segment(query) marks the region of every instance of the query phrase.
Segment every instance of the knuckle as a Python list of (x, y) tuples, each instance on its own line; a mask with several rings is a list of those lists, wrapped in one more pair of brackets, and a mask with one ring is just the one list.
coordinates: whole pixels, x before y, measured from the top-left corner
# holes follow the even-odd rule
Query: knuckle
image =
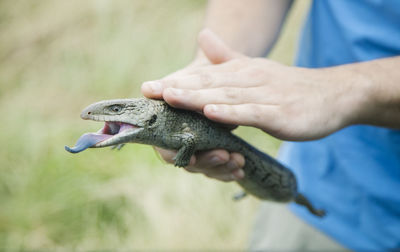
[(247, 57), (245, 58), (236, 58), (229, 61), (229, 65), (230, 64), (234, 66), (238, 66), (239, 67), (247, 64), (249, 59)]
[(176, 87), (177, 85), (177, 81), (175, 79), (169, 78), (171, 79), (165, 79), (161, 81), (163, 86), (164, 86), (164, 88), (172, 87)]
[(221, 105), (226, 112), (228, 114), (233, 118), (239, 118), (240, 114), (240, 108), (232, 106), (226, 105)]
[(221, 163), (224, 164), (228, 162), (230, 157), (229, 154), (229, 152), (228, 154), (225, 150), (225, 152), (221, 153), (221, 155), (219, 155), (220, 160), (221, 158)]
[(212, 86), (214, 82), (214, 79), (212, 75), (208, 73), (203, 73), (199, 74), (200, 81), (203, 86), (206, 87)]
[(254, 125), (259, 125), (263, 120), (263, 112), (259, 105), (253, 104), (252, 104), (248, 106), (250, 106), (250, 110), (252, 115), (252, 118), (251, 123)]
[(238, 90), (235, 88), (228, 88), (226, 87), (222, 89), (222, 91), (225, 97), (226, 98), (230, 100), (236, 99), (240, 96), (238, 94)]
[(242, 155), (238, 153), (232, 153), (231, 156), (232, 159), (235, 160), (235, 161), (240, 168), (242, 168), (245, 164), (245, 160), (243, 156), (244, 155)]

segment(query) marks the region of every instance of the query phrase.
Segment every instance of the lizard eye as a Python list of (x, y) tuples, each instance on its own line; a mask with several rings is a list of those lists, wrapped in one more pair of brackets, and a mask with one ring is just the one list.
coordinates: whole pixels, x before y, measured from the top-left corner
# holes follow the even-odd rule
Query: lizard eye
[(122, 111), (122, 106), (118, 105), (112, 105), (110, 108), (111, 111), (117, 113)]

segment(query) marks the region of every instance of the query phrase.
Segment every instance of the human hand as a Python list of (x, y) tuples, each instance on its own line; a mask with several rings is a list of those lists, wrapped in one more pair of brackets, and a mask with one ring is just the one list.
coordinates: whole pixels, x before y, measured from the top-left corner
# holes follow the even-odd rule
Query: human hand
[(357, 94), (352, 94), (350, 85), (345, 80), (348, 76), (342, 74), (343, 82), (339, 82), (341, 79), (334, 75), (335, 71), (324, 69), (309, 69), (287, 66), (262, 58), (250, 58), (233, 51), (225, 45), (210, 31), (206, 30), (199, 34), (199, 46), (212, 64), (195, 66), (181, 74), (156, 81), (147, 82), (142, 85), (142, 91), (145, 96), (158, 99), (162, 98), (173, 107), (181, 108), (201, 112), (210, 119), (221, 123), (252, 126), (259, 128), (272, 135), (281, 139), (293, 141), (319, 139), (349, 124), (350, 120), (351, 100), (358, 99)]
[[(241, 169), (244, 165), (245, 161), (244, 157), (238, 153), (228, 153), (226, 150), (220, 149), (215, 150), (197, 153), (193, 156), (191, 158), (189, 166), (185, 167), (184, 169), (192, 173), (202, 173), (208, 177), (220, 180), (226, 182), (232, 181), (240, 179), (244, 177), (244, 173), (242, 169)], [(175, 151), (163, 149), (155, 147), (155, 148), (160, 154), (163, 159), (167, 162), (172, 164), (174, 163), (173, 159), (177, 152)]]
[[(199, 45), (208, 60), (208, 64), (195, 64), (185, 69), (160, 80), (147, 82), (142, 85), (142, 93), (149, 98), (163, 99), (173, 107), (187, 109), (203, 113), (209, 119), (222, 123), (257, 127), (274, 136), (286, 140), (309, 140), (321, 138), (351, 123), (352, 101), (360, 99), (346, 80), (351, 78), (350, 73), (344, 73), (336, 74), (335, 69), (308, 69), (296, 67), (289, 67), (267, 59), (247, 57), (230, 49), (210, 31), (206, 30), (199, 34)], [(236, 153), (230, 154), (223, 150), (202, 154), (192, 158), (191, 165), (186, 169), (195, 172), (202, 172), (209, 176), (227, 181), (240, 178), (244, 174), (242, 170), (228, 168), (228, 162), (235, 161), (240, 167), (244, 165), (244, 157)], [(171, 162), (175, 152), (161, 151), (162, 157)], [(215, 163), (210, 160), (214, 156), (218, 156), (220, 161)]]

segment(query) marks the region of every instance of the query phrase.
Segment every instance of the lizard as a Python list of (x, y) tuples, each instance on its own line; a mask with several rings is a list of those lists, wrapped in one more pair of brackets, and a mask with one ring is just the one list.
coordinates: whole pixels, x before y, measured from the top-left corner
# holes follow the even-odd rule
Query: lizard
[(66, 150), (72, 153), (77, 153), (89, 148), (97, 148), (110, 146), (119, 147), (127, 143), (139, 143), (156, 146), (167, 149), (172, 149), (178, 151), (173, 160), (176, 167), (184, 167), (188, 166), (192, 155), (198, 151), (202, 151), (220, 148), (228, 151), (241, 153), (245, 159), (244, 172), (246, 176), (236, 182), (245, 190), (243, 196), (248, 193), (262, 200), (267, 200), (284, 203), (293, 202), (304, 206), (313, 214), (320, 217), (325, 216), (325, 211), (313, 207), (306, 197), (297, 191), (297, 184), (295, 176), (292, 171), (273, 158), (257, 149), (231, 132), (225, 125), (212, 121), (197, 112), (173, 108), (164, 101), (145, 98), (132, 98), (130, 99), (117, 99), (101, 101), (90, 105), (84, 109), (80, 115), (82, 119), (105, 122), (104, 127), (95, 133), (87, 133), (81, 136), (72, 148), (65, 146)]

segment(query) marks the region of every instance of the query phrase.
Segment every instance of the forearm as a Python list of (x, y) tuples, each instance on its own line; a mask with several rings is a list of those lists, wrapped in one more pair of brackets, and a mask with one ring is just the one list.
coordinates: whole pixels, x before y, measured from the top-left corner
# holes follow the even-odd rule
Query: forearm
[(293, 0), (234, 0), (210, 0), (208, 5), (205, 23), (205, 27), (209, 28), (219, 36), (230, 47), (234, 50), (249, 56), (256, 57), (263, 56), (268, 53), (277, 38), (283, 22)]
[(381, 59), (366, 62), (351, 64), (335, 67), (323, 69), (321, 71), (325, 77), (321, 77), (329, 80), (332, 85), (344, 85), (342, 98), (338, 97), (338, 102), (343, 101), (337, 106), (343, 111), (346, 124), (366, 124), (387, 127), (400, 128), (400, 72), (398, 67), (400, 66), (400, 56)]

